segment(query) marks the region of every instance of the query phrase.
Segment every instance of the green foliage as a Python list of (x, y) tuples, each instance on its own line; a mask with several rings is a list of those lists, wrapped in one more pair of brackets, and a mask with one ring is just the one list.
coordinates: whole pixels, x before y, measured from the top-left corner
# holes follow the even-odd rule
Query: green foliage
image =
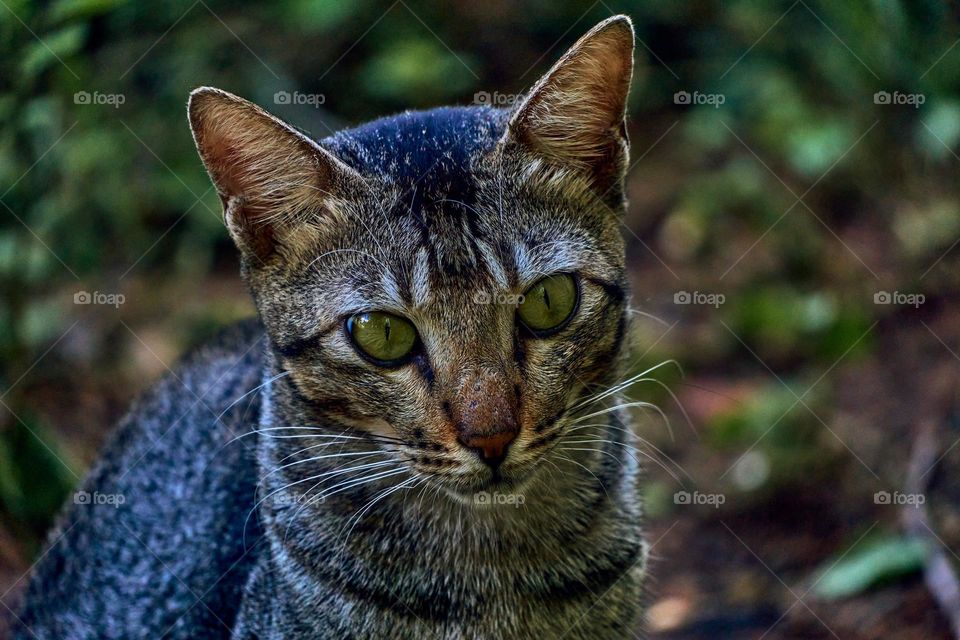
[(897, 537), (890, 537), (863, 543), (837, 559), (831, 559), (825, 564), (826, 568), (817, 572), (818, 579), (813, 590), (819, 597), (830, 600), (838, 599), (858, 594), (875, 585), (890, 581), (921, 571), (930, 549), (921, 541)]
[(18, 422), (14, 428), (0, 432), (0, 506), (20, 525), (39, 538), (51, 524), (52, 515), (59, 508), (76, 481), (76, 473), (63, 462), (63, 454), (53, 449), (52, 440), (43, 428), (36, 421), (31, 425)]
[[(500, 4), (308, 0), (141, 3), (122, 0), (3, 1), (0, 19), (0, 391), (31, 371), (4, 400), (26, 417), (30, 386), (48, 363), (31, 370), (33, 363), (77, 318), (71, 297), (76, 290), (122, 290), (138, 278), (190, 292), (217, 270), (234, 272), (236, 260), (220, 219), (220, 204), (194, 151), (185, 118), (186, 95), (198, 85), (216, 85), (253, 100), (321, 138), (340, 128), (405, 108), (472, 102), (474, 91), (522, 92), (591, 23), (619, 10), (632, 15), (640, 41), (630, 118), (636, 168), (629, 187), (637, 203), (624, 223), (681, 276), (699, 275), (727, 298), (712, 314), (712, 328), (692, 339), (684, 323), (660, 343), (661, 326), (636, 349), (641, 360), (680, 356), (688, 373), (702, 368), (734, 375), (743, 363), (766, 375), (752, 354), (715, 320), (720, 319), (800, 394), (842, 356), (851, 359), (875, 349), (874, 335), (864, 335), (876, 319), (902, 310), (872, 304), (875, 290), (917, 291), (917, 277), (951, 246), (960, 230), (956, 145), (960, 144), (960, 52), (956, 12), (940, 1), (876, 0), (858, 2), (743, 0), (685, 3), (542, 1)], [(754, 384), (747, 399), (710, 418), (708, 443), (720, 452), (741, 451), (765, 434), (752, 464), (797, 477), (825, 458), (823, 425), (786, 389), (773, 380)], [(40, 530), (73, 481), (37, 439), (7, 415), (0, 424), (0, 500), (6, 513)], [(823, 580), (834, 593), (874, 580), (876, 559), (859, 563)], [(189, 334), (206, 335), (233, 313), (210, 305), (195, 317), (175, 316)], [(956, 281), (956, 257), (951, 253), (921, 283), (927, 296)], [(141, 298), (128, 312), (169, 320), (168, 297)], [(724, 104), (679, 106), (672, 100), (676, 91), (721, 94)], [(639, 284), (635, 306), (681, 285), (666, 274), (661, 282)], [(876, 91), (923, 95), (921, 105), (883, 105), (873, 101)], [(51, 450), (60, 451), (46, 417), (37, 413), (28, 424)], [(322, 104), (276, 104), (277, 91), (323, 95)], [(668, 407), (673, 398), (649, 383), (630, 392)], [(819, 413), (833, 398), (820, 386), (806, 401)], [(848, 231), (861, 238), (856, 247), (879, 280), (845, 246)], [(650, 505), (668, 508), (670, 492), (654, 486)], [(637, 267), (659, 268), (649, 251), (633, 253)], [(113, 346), (110, 328), (94, 327), (102, 345)], [(657, 376), (672, 386), (680, 377), (669, 367)], [(111, 367), (134, 369), (120, 350)]]

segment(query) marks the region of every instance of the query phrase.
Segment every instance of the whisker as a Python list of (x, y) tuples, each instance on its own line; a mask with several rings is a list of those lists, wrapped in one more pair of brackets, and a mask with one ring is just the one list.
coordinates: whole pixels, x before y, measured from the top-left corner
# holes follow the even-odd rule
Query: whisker
[(619, 392), (653, 372), (667, 365), (672, 364), (677, 367), (682, 376), (684, 372), (676, 360), (671, 359), (660, 363), (651, 367), (646, 370), (618, 383), (604, 391), (591, 397), (586, 398), (572, 406), (570, 410), (576, 410), (582, 407), (596, 402)]
[(250, 395), (256, 392), (264, 387), (281, 378), (289, 375), (288, 370), (280, 373), (243, 394), (231, 403), (215, 418), (214, 423), (219, 422), (224, 415), (237, 404)]
[[(622, 467), (623, 465), (623, 461), (619, 459), (611, 453), (595, 448), (560, 447), (558, 447), (557, 451), (575, 451), (596, 452), (610, 457)], [(600, 442), (598, 441), (585, 440), (587, 441), (572, 441), (564, 444), (580, 444), (594, 442)]]
[(349, 457), (358, 456), (369, 457), (380, 454), (386, 455), (389, 452), (383, 451), (375, 451), (369, 452), (365, 451), (363, 452), (350, 452), (317, 456), (313, 456), (305, 459), (282, 465), (273, 469), (262, 478), (261, 482), (271, 475), (290, 467), (302, 464), (328, 459), (342, 457)]
[[(654, 444), (645, 438), (625, 428), (603, 423), (594, 423), (596, 424), (581, 425), (567, 431), (566, 435), (572, 434), (578, 431), (591, 427), (597, 427), (605, 429), (615, 429), (630, 435), (636, 438), (645, 446), (650, 448), (663, 458), (669, 461), (688, 478), (692, 481), (694, 481), (680, 464)], [(609, 441), (620, 446), (628, 447), (640, 451), (639, 448), (633, 446), (628, 443), (624, 443), (613, 441)]]
[(663, 418), (664, 422), (672, 441), (675, 441), (674, 435), (668, 419), (664, 412), (657, 405), (643, 401), (633, 401), (609, 407), (599, 411), (586, 415), (578, 417), (569, 424), (574, 425), (580, 424), (584, 420), (611, 413), (620, 409), (625, 409), (634, 407), (650, 409), (656, 412)]
[[(593, 440), (571, 441), (570, 444), (594, 443), (611, 444), (626, 449), (628, 454), (635, 453), (640, 455), (658, 466), (679, 484), (683, 485), (684, 483), (662, 460), (638, 448), (625, 443), (601, 439)], [(661, 452), (664, 458), (674, 465), (678, 470), (692, 482), (692, 478), (681, 465), (668, 456)], [(631, 456), (634, 461), (639, 464), (635, 457)], [(558, 450), (563, 450), (563, 447), (558, 447)]]
[(695, 437), (698, 441), (700, 436), (693, 424), (688, 414), (679, 399), (670, 387), (661, 381), (654, 378), (650, 378), (646, 380), (660, 386), (672, 399), (680, 411)]
[[(394, 485), (382, 491), (378, 494), (348, 520), (345, 527), (349, 526), (344, 539), (344, 547), (345, 547), (353, 530), (361, 520), (363, 515), (375, 505), (380, 500), (398, 491), (408, 488), (410, 483), (415, 482), (422, 482), (422, 477), (418, 474), (396, 485)], [(338, 540), (334, 542), (334, 546), (338, 546), (339, 536)]]
[[(288, 523), (284, 533), (284, 540), (286, 540), (291, 526), (301, 512), (306, 508), (333, 495), (357, 486), (368, 484), (374, 481), (406, 472), (403, 468), (396, 468), (376, 473), (372, 475), (346, 481), (336, 484), (328, 490), (323, 491), (304, 502), (294, 513), (288, 520)], [(333, 489), (338, 489), (335, 491), (330, 491)]]
[(627, 307), (627, 312), (634, 315), (638, 315), (646, 317), (660, 323), (665, 326), (671, 326), (668, 322), (661, 318), (653, 314), (635, 309), (631, 307)]
[[(245, 520), (243, 529), (245, 537), (246, 528), (250, 518), (257, 510), (260, 505), (269, 498), (296, 485), (315, 480), (330, 475), (337, 475), (356, 470), (356, 468), (344, 470), (337, 469), (323, 473), (292, 481), (260, 498), (251, 509)], [(384, 465), (395, 461), (388, 460), (372, 464)], [(258, 487), (262, 484), (262, 480), (258, 483)], [(311, 489), (317, 486), (317, 482)], [(308, 490), (304, 495), (308, 494), (310, 490)]]
[(597, 481), (605, 493), (609, 498), (609, 494), (604, 484), (594, 472), (587, 467), (573, 459), (569, 457), (560, 455), (560, 448), (558, 447), (553, 451), (557, 452), (556, 455), (559, 459), (564, 460), (571, 463), (576, 465), (582, 468), (592, 475)]
[(340, 483), (324, 491), (319, 494), (319, 499), (323, 499), (349, 489), (384, 477), (388, 477), (402, 473), (408, 473), (407, 469), (402, 466), (394, 470), (387, 470), (361, 479)]

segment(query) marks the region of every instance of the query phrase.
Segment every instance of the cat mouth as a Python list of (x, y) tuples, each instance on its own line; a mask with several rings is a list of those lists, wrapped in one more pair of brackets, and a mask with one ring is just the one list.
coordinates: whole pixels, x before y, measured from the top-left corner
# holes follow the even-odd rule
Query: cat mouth
[(498, 473), (490, 477), (465, 484), (451, 485), (444, 485), (444, 491), (458, 502), (482, 508), (489, 507), (496, 507), (501, 505), (520, 506), (525, 503), (524, 489), (528, 485), (530, 478), (530, 473), (520, 478), (507, 478)]

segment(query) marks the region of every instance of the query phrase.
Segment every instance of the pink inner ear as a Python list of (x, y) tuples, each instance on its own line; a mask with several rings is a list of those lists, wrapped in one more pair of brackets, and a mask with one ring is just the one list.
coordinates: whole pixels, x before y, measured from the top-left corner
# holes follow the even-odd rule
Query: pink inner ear
[(227, 195), (243, 196), (244, 188), (237, 170), (236, 164), (239, 154), (237, 149), (229, 144), (224, 138), (217, 136), (210, 143), (209, 149), (211, 158), (210, 162), (216, 165), (218, 188)]

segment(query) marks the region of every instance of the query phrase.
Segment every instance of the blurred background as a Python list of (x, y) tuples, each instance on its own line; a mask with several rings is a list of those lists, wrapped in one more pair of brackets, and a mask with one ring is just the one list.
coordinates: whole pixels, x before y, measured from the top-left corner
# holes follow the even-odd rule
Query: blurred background
[(929, 1), (705, 0), (684, 3), (509, 1), (472, 2), (289, 0), (267, 3), (208, 0), (144, 3), (116, 0), (0, 1), (0, 604), (14, 606), (55, 514), (95, 459), (110, 429), (137, 393), (166, 372), (186, 349), (254, 310), (238, 277), (237, 256), (221, 222), (220, 205), (193, 148), (185, 117), (186, 94), (207, 83), (249, 98), (319, 138), (340, 128), (404, 109), (475, 103), (508, 104), (594, 23), (616, 12), (631, 14), (637, 28), (637, 72), (629, 110), (633, 165), (628, 178), (631, 208), (624, 222), (633, 286), (632, 373), (666, 363), (629, 391), (633, 398), (659, 403), (667, 420), (652, 412), (639, 426), (648, 446), (647, 507), (655, 564), (649, 599), (651, 639), (786, 638), (953, 638), (938, 596), (951, 611), (952, 568), (960, 562), (960, 412), (960, 246), (960, 10), (955, 3)]

